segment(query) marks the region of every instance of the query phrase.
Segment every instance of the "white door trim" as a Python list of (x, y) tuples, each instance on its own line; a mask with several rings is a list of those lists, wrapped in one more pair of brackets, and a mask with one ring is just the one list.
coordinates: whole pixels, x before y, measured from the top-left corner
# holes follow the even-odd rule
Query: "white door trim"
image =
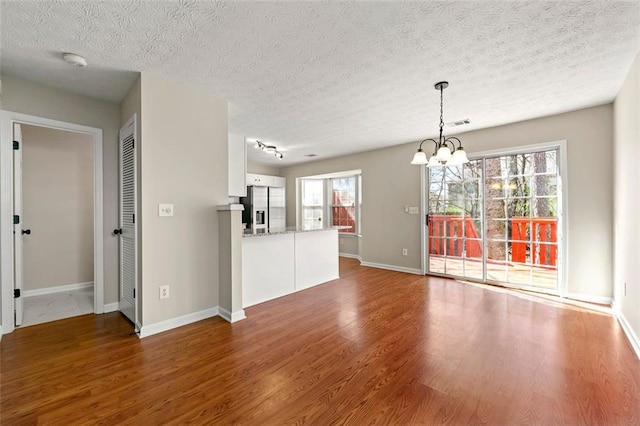
[(98, 314), (104, 312), (104, 290), (103, 233), (103, 136), (102, 129), (8, 111), (2, 110), (0, 116), (0, 198), (1, 202), (0, 213), (0, 292), (2, 304), (2, 333), (11, 333), (14, 329), (14, 301), (12, 292), (13, 284), (13, 264), (14, 260), (13, 245), (13, 152), (12, 135), (14, 122), (88, 134), (93, 137), (94, 159), (93, 171), (94, 175), (94, 312)]

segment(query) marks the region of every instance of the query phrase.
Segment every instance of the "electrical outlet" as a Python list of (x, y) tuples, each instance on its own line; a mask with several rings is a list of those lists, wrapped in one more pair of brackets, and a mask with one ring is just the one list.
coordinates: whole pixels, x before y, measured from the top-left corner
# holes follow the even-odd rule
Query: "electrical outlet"
[(159, 289), (159, 298), (161, 299), (165, 299), (169, 298), (169, 287), (168, 285), (166, 286), (161, 286)]
[(419, 214), (419, 207), (417, 206), (409, 206), (409, 214)]
[(402, 255), (404, 256), (408, 256), (408, 250), (405, 248), (403, 248), (402, 251)]

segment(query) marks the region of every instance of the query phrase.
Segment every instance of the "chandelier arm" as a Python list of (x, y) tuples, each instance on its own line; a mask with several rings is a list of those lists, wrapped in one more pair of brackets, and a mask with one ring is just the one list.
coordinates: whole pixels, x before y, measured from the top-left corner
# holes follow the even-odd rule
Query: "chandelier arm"
[(442, 146), (447, 146), (447, 143), (451, 144), (451, 150), (452, 154), (456, 150), (455, 145), (449, 138), (443, 140)]
[(427, 141), (430, 141), (437, 145), (437, 142), (433, 139), (426, 139), (422, 140), (419, 146), (419, 150), (423, 149), (422, 148), (422, 144)]
[[(458, 142), (459, 148), (462, 148), (461, 140), (456, 137), (449, 137), (445, 140), (452, 143), (454, 143), (450, 141), (453, 140), (454, 140)], [(455, 150), (455, 146), (454, 144), (454, 148)]]

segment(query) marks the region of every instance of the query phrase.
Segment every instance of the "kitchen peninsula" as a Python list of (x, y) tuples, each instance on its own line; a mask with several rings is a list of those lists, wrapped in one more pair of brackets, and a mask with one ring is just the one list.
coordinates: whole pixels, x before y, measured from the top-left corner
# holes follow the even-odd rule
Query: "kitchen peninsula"
[(271, 229), (244, 230), (242, 241), (242, 304), (243, 308), (257, 304), (339, 278), (338, 257), (338, 227), (329, 227), (320, 229), (306, 230), (294, 227)]

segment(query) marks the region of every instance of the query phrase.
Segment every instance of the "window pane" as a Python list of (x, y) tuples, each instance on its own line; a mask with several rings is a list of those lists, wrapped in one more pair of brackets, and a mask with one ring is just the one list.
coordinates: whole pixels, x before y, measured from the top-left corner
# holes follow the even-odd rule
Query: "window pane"
[(331, 179), (332, 225), (335, 226), (348, 226), (348, 228), (340, 230), (340, 232), (347, 233), (356, 233), (356, 192), (357, 176), (351, 176), (349, 177)]
[(302, 223), (303, 229), (317, 229), (323, 227), (323, 199), (324, 201), (323, 181), (318, 179), (314, 180), (305, 179), (301, 181), (302, 185)]

